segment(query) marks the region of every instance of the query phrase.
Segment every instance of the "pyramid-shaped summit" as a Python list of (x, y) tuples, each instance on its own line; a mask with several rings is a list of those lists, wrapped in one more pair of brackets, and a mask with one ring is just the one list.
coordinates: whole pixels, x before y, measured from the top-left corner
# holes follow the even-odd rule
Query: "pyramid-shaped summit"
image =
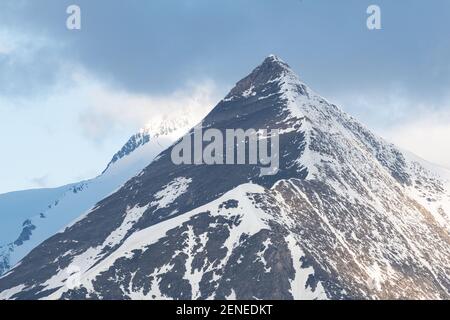
[(245, 97), (253, 93), (257, 89), (263, 88), (273, 82), (281, 81), (283, 79), (299, 80), (295, 74), (287, 64), (275, 55), (270, 55), (257, 67), (247, 76), (238, 82), (224, 100), (231, 99), (243, 96)]
[[(274, 176), (261, 176), (258, 165), (174, 165), (171, 160), (172, 147), (164, 151), (145, 169), (116, 192), (100, 202), (85, 216), (62, 232), (47, 240), (25, 257), (17, 267), (0, 280), (0, 297), (22, 299), (129, 299), (353, 299), (450, 298), (450, 246), (448, 234), (450, 227), (450, 172), (430, 165), (384, 141), (341, 110), (307, 88), (285, 63), (274, 56), (270, 56), (242, 81), (203, 119), (202, 126), (224, 130), (228, 128), (275, 128), (280, 130), (280, 170)], [(73, 268), (80, 268), (81, 284), (73, 288), (65, 284)]]
[[(293, 101), (297, 101), (300, 95), (304, 99), (308, 99), (313, 98), (321, 101), (322, 99), (314, 94), (312, 90), (307, 87), (287, 64), (275, 55), (270, 55), (248, 75), (239, 81), (235, 85), (222, 101), (207, 115), (203, 121), (204, 126), (208, 127), (212, 126), (222, 128), (242, 128), (244, 129), (255, 128), (279, 129), (286, 130), (290, 127), (298, 127), (298, 124), (291, 122), (292, 118), (297, 117), (304, 117), (299, 108), (290, 109)], [(251, 114), (251, 121), (246, 121)], [(226, 119), (232, 120), (229, 122), (225, 122)], [(220, 121), (224, 122), (221, 124), (217, 123)]]

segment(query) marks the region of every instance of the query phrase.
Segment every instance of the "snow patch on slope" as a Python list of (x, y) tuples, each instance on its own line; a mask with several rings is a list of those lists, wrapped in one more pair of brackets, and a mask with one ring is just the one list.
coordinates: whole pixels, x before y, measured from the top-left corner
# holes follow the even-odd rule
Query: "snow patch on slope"
[(21, 292), (26, 286), (22, 284), (12, 288), (0, 292), (0, 300), (9, 300), (15, 295)]
[(291, 252), (295, 274), (294, 279), (291, 280), (291, 292), (295, 300), (323, 300), (327, 299), (325, 291), (321, 283), (319, 281), (314, 291), (310, 286), (307, 286), (307, 282), (310, 276), (314, 276), (314, 272), (315, 272), (313, 267), (303, 268), (302, 269), (301, 260), (305, 255), (301, 248), (299, 247), (295, 238), (291, 233), (286, 238), (290, 252)]
[(157, 206), (157, 209), (167, 208), (171, 204), (179, 197), (186, 192), (192, 180), (191, 178), (178, 177), (166, 185), (158, 192), (153, 197), (158, 200), (151, 202), (150, 206)]

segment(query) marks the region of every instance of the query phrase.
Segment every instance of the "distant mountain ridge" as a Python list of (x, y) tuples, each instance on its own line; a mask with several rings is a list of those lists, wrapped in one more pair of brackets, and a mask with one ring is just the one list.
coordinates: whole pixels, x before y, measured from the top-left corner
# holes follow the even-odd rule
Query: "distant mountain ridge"
[[(189, 129), (188, 124), (189, 119), (185, 116), (182, 120), (176, 120), (168, 119), (157, 127), (146, 127), (131, 137), (123, 147), (115, 154), (105, 170), (98, 177), (53, 189), (41, 189), (18, 192), (0, 195), (0, 210), (2, 223), (6, 228), (0, 240), (0, 275), (7, 271), (36, 246), (47, 238), (60, 231), (68, 224), (87, 211), (103, 198), (113, 192), (152, 161), (159, 153), (169, 146), (180, 136)], [(22, 210), (23, 214), (19, 217), (17, 210), (24, 206)], [(6, 233), (7, 228), (12, 230)]]
[(102, 173), (106, 172), (112, 165), (124, 157), (130, 154), (138, 148), (148, 143), (151, 137), (157, 138), (165, 136), (169, 137), (172, 136), (181, 130), (188, 130), (190, 123), (191, 125), (195, 122), (186, 115), (175, 118), (164, 118), (162, 122), (154, 123), (149, 123), (146, 127), (142, 129), (137, 133), (130, 137), (130, 138), (126, 143), (113, 157), (105, 169)]
[(146, 130), (142, 130), (138, 133), (134, 134), (120, 150), (115, 154), (110, 162), (102, 173), (102, 174), (106, 172), (112, 164), (116, 163), (118, 161), (124, 157), (127, 156), (138, 148), (142, 146), (150, 141), (150, 133)]

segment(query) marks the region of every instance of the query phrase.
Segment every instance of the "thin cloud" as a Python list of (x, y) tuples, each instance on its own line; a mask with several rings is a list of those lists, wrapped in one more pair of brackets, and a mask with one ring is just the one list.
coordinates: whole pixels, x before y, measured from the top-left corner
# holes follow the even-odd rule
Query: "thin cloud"
[(39, 177), (37, 177), (30, 179), (31, 183), (37, 187), (42, 188), (48, 187), (49, 185), (49, 174), (46, 174), (46, 175)]
[(99, 83), (94, 84), (87, 79), (88, 87), (83, 93), (88, 105), (80, 114), (78, 121), (84, 135), (89, 139), (99, 142), (112, 132), (132, 128), (136, 130), (153, 125), (162, 121), (167, 118), (188, 117), (193, 124), (201, 120), (203, 116), (215, 106), (219, 100), (220, 94), (218, 89), (214, 82), (208, 80), (190, 84), (167, 95), (139, 95), (117, 90)]
[(45, 95), (60, 84), (65, 75), (65, 66), (67, 63), (64, 59), (62, 52), (64, 45), (61, 43), (56, 43), (44, 35), (36, 34), (25, 35), (17, 31), (13, 31), (8, 29), (0, 30), (0, 95), (4, 96), (8, 96), (15, 99), (25, 98), (30, 96)]
[(386, 138), (395, 144), (409, 150), (427, 160), (448, 168), (450, 168), (450, 112), (430, 112), (428, 113), (416, 114), (416, 119), (392, 127), (386, 130), (383, 134)]

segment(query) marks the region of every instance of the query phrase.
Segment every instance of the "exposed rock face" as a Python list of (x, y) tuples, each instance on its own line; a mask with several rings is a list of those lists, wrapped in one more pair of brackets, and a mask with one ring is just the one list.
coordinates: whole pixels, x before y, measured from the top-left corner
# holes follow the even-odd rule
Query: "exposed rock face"
[(107, 171), (110, 166), (115, 163), (119, 160), (128, 155), (137, 149), (150, 141), (150, 133), (146, 130), (142, 130), (142, 131), (133, 135), (121, 149), (115, 154), (114, 155), (110, 162), (107, 166), (103, 173)]
[[(258, 165), (174, 165), (170, 159), (171, 147), (164, 151), (152, 163), (115, 193), (100, 202), (82, 219), (37, 247), (0, 281), (0, 299), (317, 299), (450, 298), (450, 211), (449, 173), (398, 149), (375, 135), (337, 107), (319, 96), (298, 79), (289, 66), (274, 56), (270, 56), (248, 76), (242, 80), (203, 120), (203, 128), (232, 129), (280, 129), (280, 169), (275, 176), (260, 176)], [(66, 285), (74, 266), (78, 271), (80, 283), (74, 289)]]

